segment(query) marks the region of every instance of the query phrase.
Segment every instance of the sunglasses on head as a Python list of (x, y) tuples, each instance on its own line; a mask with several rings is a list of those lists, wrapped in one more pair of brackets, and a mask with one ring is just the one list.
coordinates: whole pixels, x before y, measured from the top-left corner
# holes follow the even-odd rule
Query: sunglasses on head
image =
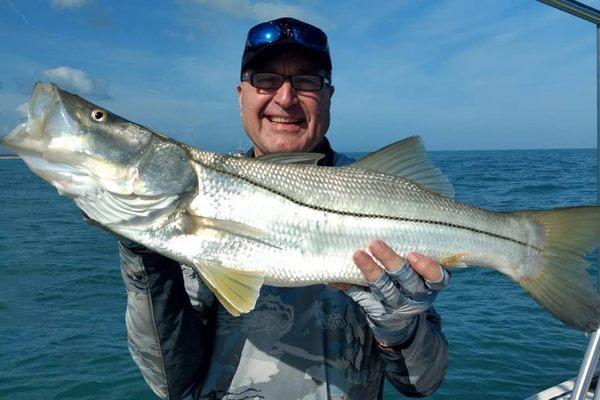
[(246, 46), (257, 47), (280, 41), (285, 41), (296, 42), (319, 51), (328, 51), (327, 37), (320, 29), (300, 21), (275, 21), (262, 23), (253, 27), (248, 33)]

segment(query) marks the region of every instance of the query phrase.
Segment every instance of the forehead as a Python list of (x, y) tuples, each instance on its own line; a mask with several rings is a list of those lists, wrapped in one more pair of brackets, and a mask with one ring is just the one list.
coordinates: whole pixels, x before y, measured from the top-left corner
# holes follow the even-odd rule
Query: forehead
[(317, 63), (315, 59), (305, 52), (294, 50), (285, 50), (268, 56), (255, 68), (258, 70), (267, 72), (290, 73), (303, 73), (312, 72), (314, 73), (322, 71), (322, 67)]

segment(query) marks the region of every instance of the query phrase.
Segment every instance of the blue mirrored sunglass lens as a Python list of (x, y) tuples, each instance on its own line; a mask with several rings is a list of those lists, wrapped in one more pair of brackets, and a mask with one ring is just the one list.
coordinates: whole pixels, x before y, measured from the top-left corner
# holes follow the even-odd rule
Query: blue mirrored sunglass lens
[(263, 45), (264, 44), (273, 42), (279, 39), (282, 33), (280, 27), (274, 24), (270, 23), (264, 23), (259, 25), (258, 25), (251, 29), (248, 35), (248, 40), (250, 45), (253, 46)]
[(327, 46), (327, 42), (326, 37), (322, 32), (310, 26), (304, 26), (300, 27), (294, 27), (292, 30), (292, 34), (295, 40), (308, 46), (314, 48), (318, 50), (325, 50)]

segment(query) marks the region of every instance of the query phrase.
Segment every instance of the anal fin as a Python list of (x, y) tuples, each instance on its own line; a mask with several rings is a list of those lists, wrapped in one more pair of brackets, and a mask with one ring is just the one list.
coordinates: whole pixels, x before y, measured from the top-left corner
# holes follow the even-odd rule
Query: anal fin
[(195, 266), (197, 270), (207, 285), (213, 292), (228, 312), (235, 317), (253, 310), (256, 304), (265, 277), (261, 273), (236, 270), (222, 266), (217, 260), (213, 262), (204, 262)]

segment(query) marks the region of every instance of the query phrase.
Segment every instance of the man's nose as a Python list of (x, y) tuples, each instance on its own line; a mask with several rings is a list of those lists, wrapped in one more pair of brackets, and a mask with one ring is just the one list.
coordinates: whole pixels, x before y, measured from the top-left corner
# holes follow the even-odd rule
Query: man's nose
[(298, 101), (297, 91), (292, 86), (290, 80), (285, 80), (282, 85), (277, 91), (274, 97), (275, 102), (283, 108), (288, 108), (297, 103)]

